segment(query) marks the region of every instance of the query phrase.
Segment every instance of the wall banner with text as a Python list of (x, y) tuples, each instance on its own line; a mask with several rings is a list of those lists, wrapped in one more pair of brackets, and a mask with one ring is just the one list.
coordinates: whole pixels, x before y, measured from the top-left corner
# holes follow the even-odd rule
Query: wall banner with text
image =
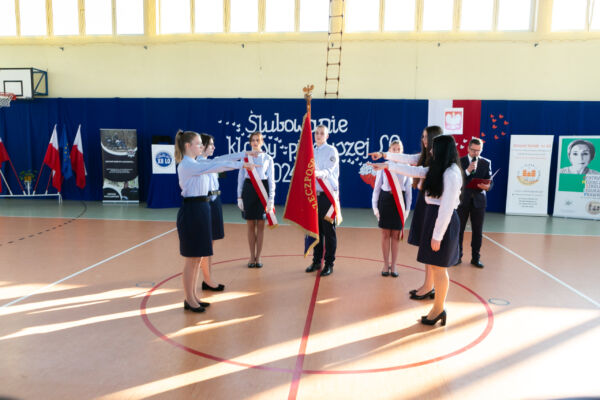
[(553, 143), (553, 135), (512, 135), (510, 139), (510, 152), (506, 207), (506, 214), (529, 215), (547, 215), (551, 160)]
[(554, 208), (554, 216), (559, 216), (576, 218), (600, 220), (600, 159), (596, 153), (600, 148), (600, 136), (559, 136), (559, 153), (557, 166), (557, 181)]
[(138, 163), (137, 133), (135, 129), (100, 129), (100, 141), (102, 152), (103, 182), (103, 202), (139, 202)]

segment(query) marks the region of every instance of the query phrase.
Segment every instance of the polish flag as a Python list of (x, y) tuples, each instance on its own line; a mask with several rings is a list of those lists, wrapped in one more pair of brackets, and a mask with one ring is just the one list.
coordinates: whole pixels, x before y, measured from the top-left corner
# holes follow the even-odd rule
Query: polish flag
[(80, 124), (77, 133), (72, 146), (70, 155), (72, 168), (75, 173), (76, 177), (76, 185), (81, 189), (85, 188), (86, 182), (86, 171), (84, 162), (82, 141), (81, 136), (81, 126)]
[(468, 143), (471, 138), (480, 138), (481, 110), (481, 100), (429, 100), (428, 105), (428, 126), (435, 125), (441, 126), (445, 133), (454, 135), (457, 145), (457, 149), (460, 157), (466, 156), (468, 149)]
[(43, 162), (50, 168), (52, 169), (52, 184), (60, 193), (62, 181), (62, 176), (60, 163), (59, 146), (58, 142), (57, 129), (56, 125), (55, 125)]

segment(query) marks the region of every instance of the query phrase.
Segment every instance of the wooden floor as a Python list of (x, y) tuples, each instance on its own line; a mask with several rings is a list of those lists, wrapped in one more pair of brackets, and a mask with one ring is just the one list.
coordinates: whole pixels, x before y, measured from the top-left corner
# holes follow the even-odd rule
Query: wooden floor
[[(485, 269), (479, 270), (466, 263), (450, 269), (451, 283), (447, 304), (448, 326), (425, 327), (417, 319), (428, 311), (430, 301), (410, 301), (407, 292), (422, 283), (422, 266), (416, 262), (416, 248), (401, 242), (399, 278), (381, 278), (380, 232), (373, 228), (339, 228), (338, 255), (333, 275), (323, 278), (303, 272), (310, 260), (301, 257), (302, 237), (297, 229), (286, 225), (266, 233), (264, 269), (246, 269), (247, 247), (244, 225), (226, 224), (226, 239), (216, 243), (214, 277), (227, 286), (223, 293), (202, 292), (211, 305), (205, 314), (184, 313), (177, 234), (173, 222), (88, 219), (0, 217), (0, 398), (29, 399), (455, 399), (556, 399), (600, 396), (599, 368), (600, 354), (600, 270), (598, 260), (599, 237), (533, 234), (485, 233), (482, 252)], [(471, 236), (465, 233), (466, 249)]]

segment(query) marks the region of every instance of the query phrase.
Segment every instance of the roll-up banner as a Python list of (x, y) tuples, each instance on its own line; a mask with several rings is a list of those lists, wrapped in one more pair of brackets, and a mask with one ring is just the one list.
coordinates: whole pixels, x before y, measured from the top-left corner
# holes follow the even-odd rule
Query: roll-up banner
[(510, 146), (509, 172), (506, 205), (506, 214), (525, 215), (547, 215), (550, 170), (553, 142), (553, 135), (511, 135)]
[(600, 220), (600, 159), (595, 152), (600, 149), (600, 136), (559, 136), (559, 156), (557, 166), (557, 181), (553, 216), (558, 216), (587, 219)]
[(137, 134), (135, 129), (100, 129), (101, 146), (102, 150), (103, 180), (103, 202), (128, 202), (139, 203), (139, 193), (137, 155)]

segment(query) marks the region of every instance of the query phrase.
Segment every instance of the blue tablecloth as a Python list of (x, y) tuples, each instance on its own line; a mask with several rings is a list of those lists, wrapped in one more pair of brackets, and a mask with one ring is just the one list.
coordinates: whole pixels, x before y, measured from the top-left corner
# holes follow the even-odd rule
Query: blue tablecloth
[(176, 174), (152, 174), (150, 181), (147, 203), (147, 208), (175, 208), (180, 207), (182, 202), (181, 192)]

